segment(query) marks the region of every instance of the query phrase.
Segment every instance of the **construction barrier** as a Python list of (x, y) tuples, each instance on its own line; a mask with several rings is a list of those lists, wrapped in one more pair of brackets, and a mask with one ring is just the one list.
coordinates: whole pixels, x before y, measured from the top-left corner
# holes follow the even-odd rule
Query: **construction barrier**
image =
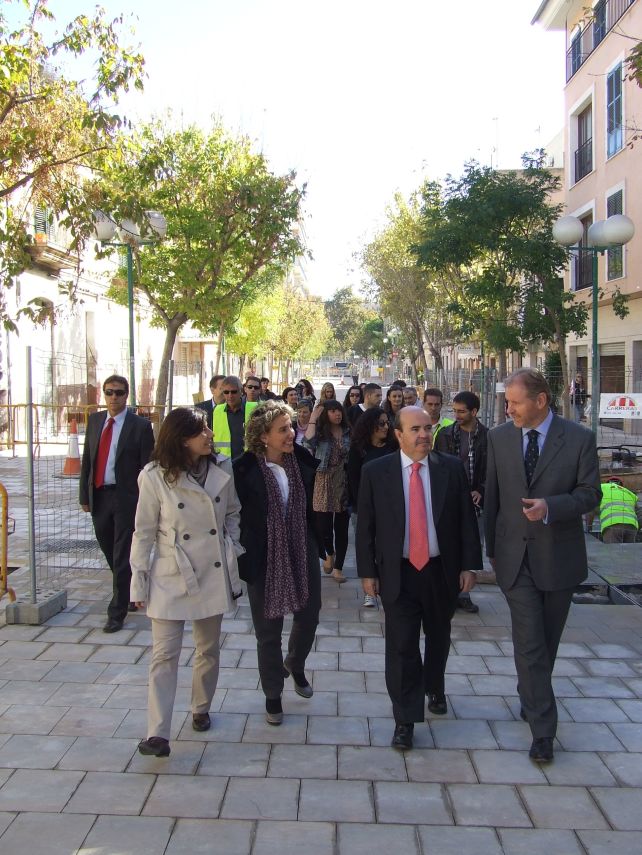
[(70, 426), (68, 444), (68, 452), (63, 469), (63, 477), (79, 477), (81, 468), (78, 438), (78, 431), (76, 418), (72, 418)]

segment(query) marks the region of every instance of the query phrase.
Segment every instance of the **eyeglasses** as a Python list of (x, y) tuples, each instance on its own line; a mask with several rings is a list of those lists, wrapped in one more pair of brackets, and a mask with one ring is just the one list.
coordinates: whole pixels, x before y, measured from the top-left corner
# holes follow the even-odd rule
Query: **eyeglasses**
[(238, 389), (235, 389), (231, 390), (223, 390), (222, 393), (224, 395), (232, 395), (239, 394), (239, 390)]
[(127, 395), (127, 391), (123, 389), (108, 389), (103, 392), (105, 396), (109, 397), (114, 396), (121, 397)]
[(251, 390), (259, 390), (260, 388), (260, 386), (246, 384), (245, 388)]

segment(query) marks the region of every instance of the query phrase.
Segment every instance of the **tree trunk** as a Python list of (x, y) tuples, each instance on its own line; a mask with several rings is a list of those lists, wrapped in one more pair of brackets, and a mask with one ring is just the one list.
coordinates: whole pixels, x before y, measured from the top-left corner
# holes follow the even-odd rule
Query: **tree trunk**
[(185, 313), (177, 314), (167, 322), (166, 330), (166, 334), (157, 382), (155, 400), (155, 407), (159, 417), (159, 423), (163, 420), (165, 412), (165, 407), (167, 398), (168, 384), (169, 362), (172, 356), (177, 334), (181, 327), (188, 319)]
[(243, 382), (243, 373), (245, 368), (246, 356), (245, 354), (241, 354), (239, 357), (239, 376)]
[[(496, 405), (497, 409), (496, 414), (496, 424), (502, 424), (506, 422), (505, 396), (505, 392), (503, 391), (496, 394)], [(501, 350), (497, 355), (499, 368), (498, 367), (499, 380), (503, 383), (507, 375), (507, 355), (505, 350)]]
[[(424, 331), (422, 325), (419, 323), (415, 325), (414, 329), (417, 346), (417, 359), (421, 366), (424, 378), (424, 382), (426, 381), (428, 370), (424, 344)], [(417, 383), (416, 368), (415, 364), (414, 369), (415, 375), (413, 379), (415, 383)]]
[(221, 320), (219, 327), (218, 336), (216, 355), (215, 369), (214, 374), (220, 374), (220, 369), (222, 353), (222, 346), (225, 330), (225, 326), (224, 321)]
[(444, 372), (444, 367), (443, 360), (440, 352), (433, 341), (425, 326), (423, 328), (424, 335), (430, 352), (434, 360), (436, 373), (439, 371)]

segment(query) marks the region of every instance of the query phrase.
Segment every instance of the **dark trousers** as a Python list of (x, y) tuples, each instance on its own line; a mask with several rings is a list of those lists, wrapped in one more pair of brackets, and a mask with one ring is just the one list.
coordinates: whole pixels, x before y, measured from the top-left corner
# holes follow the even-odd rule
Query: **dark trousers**
[(335, 556), (334, 565), (335, 569), (342, 569), (347, 551), (350, 514), (346, 511), (335, 513), (315, 512), (315, 522), (321, 559), (331, 554)]
[[(283, 658), (281, 642), (283, 623), (283, 618), (266, 619), (264, 613), (264, 579), (247, 585), (248, 594), (257, 642), (258, 666), (262, 689), (266, 697), (274, 699), (281, 696), (284, 684)], [(288, 642), (288, 650), (285, 660), (289, 670), (294, 673), (304, 672), (307, 657), (312, 647), (319, 618), (321, 603), (321, 589), (316, 540), (308, 532), (307, 563), (309, 599), (305, 607), (293, 615), (293, 622)]]
[[(385, 673), (387, 689), (392, 702), (394, 718), (397, 723), (423, 722), (425, 697), (426, 693), (445, 694), (445, 672), (450, 643), (450, 628), (454, 604), (444, 576), (440, 558), (436, 556), (421, 571), (417, 571), (407, 560), (402, 559), (399, 597), (392, 603), (385, 603)], [(420, 631), (423, 622), (425, 633), (425, 646), (423, 663), (420, 648)]]
[(512, 634), (520, 700), (534, 737), (555, 737), (557, 722), (556, 702), (552, 686), (552, 675), (558, 648), (572, 599), (574, 588), (551, 591), (537, 589), (528, 565), (524, 562), (512, 588), (504, 592), (511, 612)]
[(131, 571), (129, 562), (132, 538), (135, 525), (135, 511), (129, 502), (125, 509), (119, 502), (116, 489), (103, 488), (94, 490), (93, 497), (92, 519), (97, 540), (112, 572), (113, 582), (113, 595), (107, 610), (108, 618), (122, 621), (126, 618), (130, 595)]

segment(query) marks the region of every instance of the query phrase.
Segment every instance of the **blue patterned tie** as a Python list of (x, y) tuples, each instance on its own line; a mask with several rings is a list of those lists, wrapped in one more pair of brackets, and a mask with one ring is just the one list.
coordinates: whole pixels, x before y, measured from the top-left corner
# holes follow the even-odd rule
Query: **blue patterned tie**
[(537, 464), (539, 457), (538, 434), (538, 430), (532, 429), (527, 432), (528, 442), (524, 459), (527, 482), (529, 486), (530, 486)]

